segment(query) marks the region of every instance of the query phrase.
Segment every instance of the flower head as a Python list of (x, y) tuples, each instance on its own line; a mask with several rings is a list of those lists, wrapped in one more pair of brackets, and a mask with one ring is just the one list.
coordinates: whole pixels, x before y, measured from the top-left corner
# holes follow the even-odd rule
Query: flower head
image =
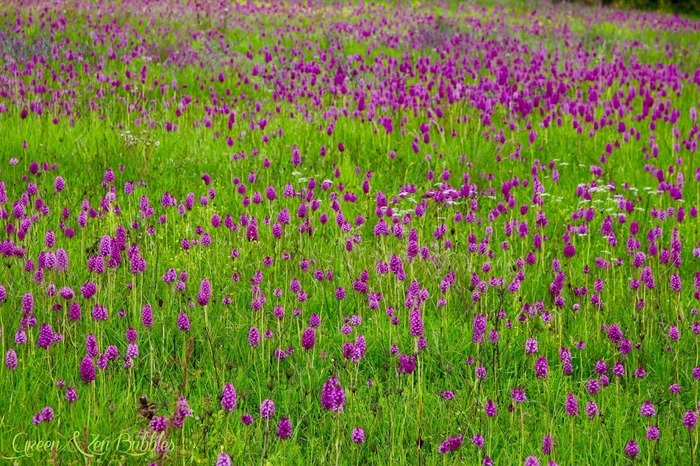
[(586, 408), (586, 412), (587, 416), (591, 419), (599, 415), (599, 409), (597, 405), (594, 401), (591, 401), (587, 403)]
[(542, 443), (542, 447), (543, 453), (547, 455), (551, 455), (555, 444), (554, 439), (549, 433), (544, 436)]
[(404, 354), (400, 354), (398, 360), (398, 364), (397, 373), (405, 373), (409, 374), (414, 372), (416, 364), (416, 358), (414, 355), (410, 356)]
[(250, 346), (254, 348), (260, 345), (260, 333), (258, 328), (256, 327), (250, 327), (248, 335), (248, 339)]
[(352, 441), (357, 444), (361, 444), (364, 443), (365, 439), (365, 433), (363, 429), (359, 427), (357, 427), (353, 429), (351, 436)]
[(511, 392), (511, 396), (513, 400), (517, 403), (521, 403), (525, 402), (527, 398), (525, 393), (521, 388), (515, 387)]
[(232, 384), (226, 384), (223, 389), (221, 400), (221, 405), (223, 409), (229, 412), (233, 411), (235, 409), (237, 402), (237, 394), (235, 388)]
[(690, 410), (685, 413), (683, 420), (683, 423), (688, 430), (693, 430), (697, 424), (698, 422), (698, 415), (696, 411)]
[(415, 337), (422, 336), (424, 331), (424, 326), (422, 317), (420, 312), (418, 308), (414, 308), (411, 312), (409, 316), (410, 330), (410, 334)]
[(342, 412), (345, 401), (345, 391), (342, 386), (341, 386), (337, 377), (333, 376), (327, 381), (325, 383), (321, 393), (321, 403), (324, 408), (330, 411)]
[(441, 453), (446, 453), (454, 451), (458, 449), (462, 445), (463, 441), (463, 437), (464, 436), (460, 435), (455, 437), (449, 437), (439, 446), (438, 451)]
[(485, 413), (487, 417), (492, 417), (496, 416), (497, 412), (497, 408), (495, 403), (490, 399), (489, 398), (486, 402), (484, 407)]
[(230, 466), (232, 465), (231, 458), (225, 453), (221, 453), (218, 457), (217, 459), (216, 466)]
[(525, 350), (526, 354), (533, 354), (538, 353), (538, 342), (535, 338), (530, 338), (526, 341), (525, 346)]
[(275, 403), (270, 399), (264, 399), (260, 406), (260, 414), (263, 419), (268, 419), (273, 416), (276, 411)]
[(177, 321), (178, 329), (182, 331), (189, 331), (190, 329), (190, 321), (189, 317), (185, 312), (181, 312), (178, 317)]
[(291, 437), (292, 433), (292, 428), (291, 421), (287, 417), (283, 417), (278, 423), (277, 435), (281, 440), (285, 440)]
[(206, 306), (209, 302), (211, 298), (211, 283), (208, 279), (204, 278), (201, 282), (198, 296), (197, 297), (197, 301), (200, 306)]
[(78, 398), (77, 391), (72, 387), (68, 387), (66, 390), (65, 399), (70, 403), (76, 402)]
[(314, 327), (307, 327), (303, 333), (302, 332), (301, 343), (302, 347), (307, 351), (308, 351), (314, 348), (316, 341), (316, 336)]
[(657, 426), (653, 425), (647, 429), (646, 438), (649, 440), (658, 440), (659, 438), (659, 430)]
[(535, 374), (537, 378), (544, 378), (548, 376), (549, 368), (548, 360), (546, 356), (541, 356), (536, 360), (535, 365)]
[(578, 401), (575, 396), (570, 392), (567, 396), (565, 403), (565, 410), (568, 415), (573, 416), (579, 416), (579, 406)]
[(648, 417), (656, 415), (656, 413), (654, 405), (648, 400), (647, 400), (642, 403), (640, 410), (640, 415), (643, 416)]
[(640, 451), (639, 446), (635, 440), (629, 440), (626, 445), (625, 448), (625, 454), (630, 457), (633, 458), (639, 455)]
[(11, 370), (15, 370), (17, 368), (18, 364), (18, 360), (16, 352), (12, 349), (9, 349), (6, 354), (6, 356), (5, 363), (7, 368)]
[(82, 361), (80, 367), (80, 373), (82, 379), (87, 385), (96, 379), (96, 371), (95, 366), (93, 360), (90, 356), (85, 356)]

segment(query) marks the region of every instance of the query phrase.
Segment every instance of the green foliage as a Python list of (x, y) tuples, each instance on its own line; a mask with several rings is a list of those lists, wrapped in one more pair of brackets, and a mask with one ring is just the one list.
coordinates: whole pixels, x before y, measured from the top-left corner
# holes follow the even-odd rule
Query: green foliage
[[(136, 441), (153, 416), (171, 416), (179, 397), (187, 397), (194, 414), (180, 430), (170, 429), (171, 450), (163, 464), (212, 464), (217, 453), (227, 452), (237, 464), (477, 464), (488, 454), (499, 464), (522, 464), (525, 457), (540, 454), (543, 435), (551, 433), (557, 441), (553, 458), (561, 464), (625, 464), (624, 445), (632, 437), (642, 442), (649, 423), (659, 424), (663, 441), (645, 444), (641, 459), (652, 464), (685, 464), (697, 441), (697, 429), (690, 437), (680, 421), (686, 409), (697, 406), (699, 386), (691, 371), (698, 362), (698, 338), (690, 332), (693, 266), (682, 267), (683, 293), (670, 291), (671, 266), (653, 258), (658, 288), (632, 290), (630, 265), (583, 272), (598, 257), (613, 260), (610, 244), (599, 234), (604, 218), (616, 209), (619, 192), (635, 193), (638, 208), (616, 227), (622, 242), (631, 221), (638, 221), (643, 234), (656, 225), (647, 211), (677, 206), (641, 167), (652, 131), (646, 121), (638, 126), (641, 138), (627, 142), (610, 157), (600, 180), (590, 174), (606, 143), (620, 138), (614, 126), (603, 128), (590, 137), (575, 133), (572, 116), (564, 113), (562, 126), (539, 127), (543, 119), (535, 112), (531, 122), (538, 131), (536, 146), (528, 142), (527, 122), (519, 121), (504, 144), (485, 139), (478, 112), (466, 99), (446, 108), (428, 154), (412, 152), (411, 137), (429, 116), (402, 110), (390, 113), (396, 125), (406, 116), (406, 138), (355, 118), (340, 118), (332, 136), (321, 130), (322, 111), (310, 112), (308, 123), (292, 103), (271, 101), (271, 90), (260, 77), (248, 85), (217, 80), (227, 56), (278, 44), (275, 32), (298, 26), (285, 45), (306, 41), (366, 56), (368, 62), (423, 54), (440, 61), (436, 46), (419, 51), (385, 45), (371, 50), (358, 38), (341, 37), (319, 26), (346, 20), (347, 11), (328, 9), (314, 17), (252, 16), (250, 29), (223, 28), (211, 18), (158, 16), (153, 27), (138, 24), (137, 31), (162, 46), (153, 51), (152, 79), (180, 83), (177, 90), (144, 85), (142, 99), (148, 103), (148, 118), (141, 122), (108, 92), (99, 112), (90, 111), (89, 82), (75, 89), (79, 119), (52, 124), (51, 115), (20, 117), (20, 107), (0, 114), (0, 176), (14, 199), (34, 181), (52, 210), (26, 237), (27, 257), (37, 259), (47, 229), (53, 227), (72, 261), (67, 275), (50, 271), (39, 286), (18, 257), (3, 257), (0, 278), (9, 299), (0, 305), (1, 353), (13, 348), (23, 294), (34, 289), (37, 317), (63, 331), (64, 341), (44, 351), (36, 346), (38, 328), (28, 329), (28, 344), (18, 347), (19, 365), (15, 372), (0, 366), (0, 456), (7, 460), (26, 437), (59, 441), (64, 449), (57, 453), (19, 452), (18, 464), (135, 464), (160, 459), (151, 446), (142, 451)], [(454, 214), (469, 211), (466, 199), (450, 205), (435, 204), (412, 224), (434, 257), (406, 263), (408, 281), (374, 273), (377, 262), (405, 255), (406, 241), (392, 236), (374, 239), (376, 193), (386, 193), (397, 213), (410, 213), (446, 170), (457, 188), (467, 177), (480, 194), (478, 212), (481, 217), (498, 208), (500, 183), (509, 178), (530, 179), (535, 159), (558, 169), (558, 181), (548, 167), (539, 175), (546, 192), (542, 204), (521, 215), (513, 209), (499, 219), (491, 235), (485, 235), (485, 223), (456, 222)], [(697, 32), (640, 31), (607, 22), (589, 24), (571, 11), (567, 25), (584, 47), (598, 53), (600, 62), (610, 59), (616, 45), (637, 40), (650, 46), (636, 51), (635, 67), (673, 60), (681, 69), (698, 67)], [(312, 235), (298, 232), (298, 217), (277, 241), (262, 220), (287, 208), (295, 216), (300, 200), (279, 195), (287, 182), (300, 191), (312, 179), (344, 184), (344, 191), (358, 194), (358, 202), (342, 204), (350, 232), (319, 222), (321, 212), (332, 214), (330, 193), (320, 192), (320, 210), (309, 213), (316, 227)], [(531, 239), (505, 233), (504, 223), (517, 219), (534, 227), (539, 210), (547, 211), (546, 246), (528, 272), (527, 286), (511, 294), (495, 286), (477, 300), (469, 277), (484, 273), (484, 256), (466, 253), (471, 232), (496, 250), (492, 276), (513, 279), (517, 261), (533, 250)], [(253, 97), (236, 102), (237, 113), (253, 112), (258, 100), (278, 135), (265, 142), (240, 119), (230, 131), (222, 118), (204, 128), (201, 114), (189, 111), (176, 118), (174, 104), (186, 93), (205, 102), (212, 88), (224, 96), (224, 85), (234, 96), (251, 91)], [(87, 263), (102, 235), (114, 235), (117, 225), (129, 226), (129, 241), (138, 245), (149, 268), (135, 277), (124, 267), (98, 275), (87, 271)], [(123, 354), (128, 327), (138, 329), (141, 352), (129, 369), (118, 358), (88, 386), (82, 382), (78, 368), (85, 351), (86, 334), (94, 334), (101, 349), (115, 343)], [(390, 344), (412, 354), (417, 343), (410, 333), (405, 287), (416, 279), (431, 297), (423, 310), (429, 349), (420, 354), (416, 373), (399, 375)], [(564, 290), (568, 306), (556, 309), (549, 293), (552, 260), (561, 257), (561, 239), (577, 208), (595, 207), (589, 234), (571, 235), (579, 254), (562, 263), (573, 284)], [(94, 322), (89, 315), (93, 301), (83, 299), (83, 319), (70, 323), (58, 297), (46, 295), (47, 283), (77, 288), (89, 280), (98, 284), (100, 302), (111, 312), (108, 322)], [(177, 38), (166, 31), (179, 30), (219, 30), (232, 49), (192, 41), (202, 63), (178, 68), (164, 60)], [(430, 5), (447, 19), (434, 28), (436, 41), (453, 30), (475, 33), (464, 19), (500, 20), (500, 14)], [(79, 229), (75, 219), (85, 198), (97, 209), (108, 190), (102, 187), (104, 171), (111, 168), (116, 174), (115, 190), (121, 214), (109, 210)], [(625, 362), (626, 372), (597, 395), (588, 395), (585, 385), (599, 359)], [(342, 415), (324, 411), (319, 404), (320, 389), (331, 374), (339, 375), (349, 400)], [(243, 212), (260, 218), (260, 241), (247, 241), (244, 227), (235, 232), (211, 226), (212, 214), (231, 215), (238, 223)], [(190, 192), (198, 199), (209, 194), (200, 177), (210, 173), (217, 196), (182, 215), (159, 204), (162, 193), (169, 192), (181, 203)], [(560, 47), (554, 38), (532, 36), (518, 28), (531, 22), (525, 2), (511, 19), (514, 37), (536, 50)], [(685, 117), (700, 98), (698, 87), (688, 86), (668, 97), (683, 112), (678, 131), (687, 135), (694, 124)], [(623, 356), (600, 328), (613, 323), (639, 339), (640, 348)], [(604, 416), (593, 419), (566, 417), (563, 401), (572, 392), (582, 405), (594, 398)], [(239, 177), (252, 193), (275, 185), (279, 198), (244, 207), (231, 181)], [(534, 356), (523, 352), (527, 338), (538, 338), (541, 351), (552, 362), (549, 378), (533, 377)], [(474, 343), (471, 326), (476, 315), (488, 315), (488, 327), (501, 333), (499, 343)], [(367, 296), (350, 289), (362, 270), (370, 271), (370, 287), (384, 296), (379, 309), (369, 309)], [(653, 163), (663, 168), (676, 164), (671, 129), (655, 136), (662, 149)], [(300, 336), (314, 312), (321, 316), (317, 347), (308, 353), (299, 346)], [(367, 338), (367, 357), (356, 364), (343, 357), (343, 345), (359, 333)], [(595, 277), (605, 282), (603, 308), (574, 294), (573, 285), (593, 287)], [(265, 276), (260, 288), (269, 300), (262, 311), (252, 311), (250, 280), (258, 270)], [(177, 291), (161, 278), (170, 267), (190, 272), (186, 291)], [(231, 414), (222, 410), (219, 397), (225, 382), (238, 387), (238, 406)], [(440, 455), (437, 448), (448, 435), (464, 434), (465, 445), (452, 455)], [(195, 238), (198, 225), (213, 236), (213, 245), (182, 249), (182, 238)], [(201, 279), (210, 278), (215, 296), (206, 308), (194, 304)], [(117, 60), (107, 62), (108, 73), (138, 72), (146, 62), (136, 58), (129, 66)], [(57, 163), (57, 171), (24, 180), (30, 162)], [(589, 201), (574, 196), (578, 185), (594, 181), (617, 188), (594, 190)], [(285, 442), (274, 437), (278, 417), (291, 417), (293, 437)], [(257, 348), (248, 346), (247, 335), (252, 326), (275, 333)], [(264, 398), (274, 398), (278, 414), (269, 425), (257, 413)], [(55, 422), (31, 425), (32, 415), (48, 404), (56, 410)], [(573, 348), (573, 374), (563, 375), (558, 352), (562, 346)], [(439, 307), (440, 280), (452, 270), (459, 278)], [(64, 206), (72, 211), (66, 223), (78, 232), (71, 241), (58, 232)], [(539, 302), (550, 315), (519, 319), (525, 305)], [(683, 239), (698, 237), (693, 220), (673, 224)], [(78, 387), (79, 401), (69, 405), (56, 381)], [(653, 419), (639, 418), (639, 405), (653, 399), (659, 414)], [(139, 315), (147, 303), (154, 309), (154, 328), (142, 328)], [(339, 331), (349, 316), (360, 315), (364, 322), (347, 336)], [(292, 278), (298, 277), (309, 298), (302, 303), (288, 288)], [(142, 195), (149, 198), (156, 215), (145, 220), (138, 209)], [(188, 311), (193, 325), (188, 333), (177, 329), (177, 316)], [(357, 425), (365, 428), (367, 442), (354, 445), (349, 434)], [(497, 402), (498, 417), (486, 418), (482, 407), (488, 398)], [(513, 190), (519, 205), (531, 203), (532, 189)], [(139, 23), (137, 12), (119, 12), (116, 23)], [(700, 191), (686, 188), (685, 205), (700, 205)], [(53, 196), (53, 174), (65, 177), (67, 189)], [(525, 388), (528, 398), (522, 405), (511, 400), (513, 387)], [(657, 37), (679, 52), (671, 58), (653, 44)], [(335, 272), (333, 280), (317, 281), (311, 274), (316, 269)], [(681, 325), (682, 340), (671, 343), (667, 329)], [(75, 43), (85, 39), (77, 28), (61, 32)], [(478, 432), (487, 438), (483, 450), (469, 443)], [(297, 167), (289, 159), (295, 145), (305, 161)], [(275, 350), (293, 347), (295, 351), (282, 361), (275, 358)], [(346, 300), (336, 300), (333, 291), (340, 285), (349, 290)], [(344, 248), (355, 233), (364, 237), (349, 253)], [(693, 264), (690, 244), (682, 250), (683, 264)], [(504, 121), (511, 112), (499, 107), (492, 121)], [(443, 224), (449, 233), (439, 242), (432, 233)], [(665, 228), (658, 244), (669, 245), (672, 228)], [(488, 376), (480, 381), (474, 367), (488, 365)], [(126, 181), (137, 182), (133, 196), (123, 193)], [(370, 193), (362, 194), (362, 182), (372, 172)], [(243, 412), (256, 416), (250, 427), (240, 422)], [(284, 320), (272, 316), (275, 304), (285, 308)], [(632, 374), (641, 365), (649, 370), (643, 381)], [(695, 165), (677, 168), (691, 181)], [(408, 184), (417, 186), (417, 194), (398, 194)], [(506, 158), (520, 146), (523, 162)], [(309, 273), (299, 267), (303, 259), (314, 261)], [(670, 383), (682, 385), (679, 396), (668, 392)], [(164, 121), (177, 121), (178, 131), (167, 131)], [(387, 315), (388, 305), (396, 309), (396, 324)], [(353, 223), (359, 214), (369, 219), (365, 225)], [(441, 396), (446, 389), (455, 392), (454, 401)], [(32, 57), (34, 48), (12, 49)], [(240, 67), (263, 62), (258, 55)], [(267, 37), (250, 32), (265, 26)], [(645, 299), (647, 312), (634, 308)], [(101, 453), (86, 461), (85, 452)], [(584, 96), (591, 84), (579, 85)]]

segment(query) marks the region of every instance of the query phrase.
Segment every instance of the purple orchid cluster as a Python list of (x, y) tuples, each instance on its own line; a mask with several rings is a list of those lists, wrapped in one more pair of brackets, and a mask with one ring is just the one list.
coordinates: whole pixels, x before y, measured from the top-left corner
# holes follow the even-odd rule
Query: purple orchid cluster
[(0, 7), (0, 132), (7, 135), (0, 158), (0, 332), (5, 359), (1, 392), (12, 429), (51, 434), (57, 425), (115, 432), (118, 428), (155, 442), (148, 457), (157, 463), (215, 460), (218, 465), (312, 458), (308, 461), (394, 463), (400, 450), (410, 464), (450, 460), (472, 464), (620, 463), (640, 457), (656, 463), (693, 463), (697, 444), (700, 318), (699, 146), (700, 70), (700, 21), (680, 16), (539, 2), (528, 7), (447, 2), (412, 6), (386, 2), (171, 2), (136, 0), (12, 3)]

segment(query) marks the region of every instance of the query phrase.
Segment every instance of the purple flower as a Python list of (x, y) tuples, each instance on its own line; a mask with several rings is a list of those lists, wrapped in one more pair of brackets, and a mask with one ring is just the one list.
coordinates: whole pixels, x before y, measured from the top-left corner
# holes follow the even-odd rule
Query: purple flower
[(93, 359), (89, 356), (85, 356), (82, 361), (80, 367), (80, 373), (82, 379), (87, 385), (96, 379), (96, 371)]
[(167, 426), (167, 419), (164, 415), (159, 417), (157, 416), (152, 418), (150, 423), (149, 425), (150, 429), (156, 432), (162, 432), (166, 430)]
[(77, 392), (74, 387), (68, 387), (66, 391), (65, 398), (68, 402), (68, 403), (72, 404), (73, 402), (77, 401), (78, 397)]
[(411, 336), (415, 337), (422, 336), (424, 331), (424, 326), (422, 317), (420, 312), (418, 308), (414, 308), (409, 315), (410, 331)]
[(594, 395), (598, 393), (600, 389), (600, 385), (597, 379), (592, 379), (587, 382), (587, 390), (590, 395)]
[(464, 436), (460, 435), (455, 437), (449, 437), (439, 446), (438, 451), (441, 453), (448, 453), (457, 450), (462, 445), (463, 441), (463, 437)]
[(678, 327), (674, 325), (671, 325), (669, 329), (669, 338), (673, 341), (677, 341), (680, 339), (680, 335)]
[(333, 375), (324, 385), (321, 394), (321, 403), (324, 408), (331, 411), (343, 412), (343, 409), (345, 401), (345, 391), (340, 384), (337, 377)]
[(674, 273), (675, 274), (671, 274), (670, 280), (670, 284), (671, 290), (679, 292), (681, 291), (682, 284), (681, 279), (679, 275)]
[(316, 340), (316, 336), (315, 331), (313, 327), (307, 327), (303, 333), (301, 339), (301, 344), (304, 349), (308, 351), (314, 348)]
[(211, 298), (211, 284), (208, 279), (204, 278), (200, 285), (199, 293), (197, 297), (197, 302), (202, 306), (206, 306), (209, 302)]
[(539, 460), (534, 456), (528, 456), (525, 460), (524, 465), (527, 466), (540, 466)]
[(657, 426), (653, 425), (647, 429), (646, 438), (649, 440), (658, 440), (659, 438), (659, 430)]
[(489, 398), (486, 402), (484, 407), (485, 413), (487, 417), (493, 417), (497, 415), (497, 408), (495, 403), (490, 399)]
[(552, 437), (549, 433), (544, 436), (542, 443), (542, 447), (543, 453), (547, 455), (551, 455), (554, 448), (555, 442), (553, 437)]
[(223, 389), (221, 400), (221, 405), (223, 409), (229, 412), (233, 411), (235, 409), (237, 402), (237, 394), (235, 388), (232, 384), (226, 384)]
[(586, 408), (586, 412), (587, 416), (591, 419), (599, 415), (599, 409), (597, 405), (594, 401), (591, 401), (587, 403)]
[[(607, 371), (607, 366), (604, 360), (600, 360), (596, 362), (595, 370), (597, 374), (605, 374)], [(619, 340), (623, 339), (622, 338), (621, 332), (620, 335)], [(609, 328), (618, 327), (614, 325)], [(609, 329), (608, 335), (610, 338), (610, 331)], [(619, 326), (618, 329), (619, 331)]]
[(692, 371), (692, 374), (693, 378), (697, 380), (700, 379), (700, 366), (695, 366)]
[(517, 403), (521, 403), (525, 402), (527, 398), (525, 392), (521, 389), (517, 387), (511, 391), (511, 396), (513, 400)]
[(125, 337), (128, 342), (135, 342), (137, 339), (137, 335), (138, 335), (136, 330), (132, 328), (128, 328), (125, 333)]
[(143, 307), (141, 315), (141, 321), (143, 326), (148, 328), (153, 326), (153, 318), (152, 307), (147, 304)]
[(302, 158), (299, 150), (296, 144), (293, 148), (292, 155), (292, 163), (295, 167), (296, 166), (300, 165), (302, 162)]
[(108, 313), (107, 309), (103, 306), (98, 304), (93, 307), (93, 309), (92, 316), (95, 321), (103, 321), (108, 319)]
[(629, 440), (626, 445), (625, 448), (625, 454), (630, 457), (633, 458), (639, 455), (640, 451), (639, 446), (635, 440)]
[(533, 354), (538, 353), (538, 344), (537, 340), (533, 338), (530, 338), (526, 341), (525, 346), (525, 350), (526, 354)]
[(70, 300), (74, 298), (75, 294), (72, 288), (65, 286), (67, 287), (64, 287), (59, 290), (59, 294), (62, 298), (66, 300)]
[(548, 376), (549, 368), (548, 360), (546, 356), (541, 356), (536, 360), (535, 365), (535, 376), (538, 378), (544, 378)]
[(273, 416), (276, 411), (275, 403), (270, 399), (264, 399), (260, 406), (260, 414), (263, 419), (268, 419)]
[(697, 424), (698, 422), (698, 415), (696, 411), (690, 410), (685, 413), (683, 420), (683, 423), (688, 430), (693, 430)]
[(181, 312), (178, 317), (177, 322), (178, 329), (182, 331), (189, 331), (190, 329), (190, 321), (189, 317), (185, 312)]
[(254, 348), (260, 345), (260, 333), (257, 327), (250, 327), (248, 335), (248, 339), (250, 346)]
[(243, 414), (241, 418), (242, 423), (247, 426), (248, 425), (252, 424), (254, 420), (252, 415), (248, 414)]
[(480, 365), (477, 365), (475, 369), (475, 375), (477, 379), (482, 380), (486, 378), (487, 376), (487, 370), (484, 366)]
[(85, 346), (86, 350), (86, 354), (91, 357), (96, 357), (99, 353), (99, 349), (97, 344), (96, 337), (92, 334), (88, 334), (86, 338)]
[(52, 408), (48, 406), (47, 406), (43, 408), (41, 412), (34, 416), (40, 421), (38, 422), (49, 422), (53, 420), (54, 416), (54, 412)]
[[(101, 370), (106, 370), (108, 366), (109, 360), (105, 355), (102, 355), (98, 357), (97, 362), (97, 368)], [(126, 361), (131, 361), (130, 359), (126, 359), (125, 362), (126, 365)]]
[(482, 315), (478, 315), (474, 317), (473, 324), (473, 343), (484, 343), (484, 336), (486, 332), (487, 324), (486, 316)]
[(315, 328), (320, 326), (321, 324), (321, 320), (319, 315), (314, 313), (309, 318), (309, 326)]
[(398, 364), (397, 373), (407, 373), (409, 374), (414, 372), (416, 363), (416, 358), (414, 355), (410, 356), (404, 354), (400, 354), (398, 360)]
[(23, 314), (31, 314), (34, 308), (34, 297), (32, 293), (27, 293), (23, 296), (22, 300), (21, 309)]
[(37, 345), (41, 348), (47, 349), (51, 346), (54, 341), (54, 333), (52, 327), (46, 323), (42, 323), (40, 330), (39, 337), (38, 335)]
[(81, 293), (84, 299), (89, 299), (96, 294), (97, 290), (97, 288), (96, 284), (91, 282), (86, 282), (81, 288)]
[(7, 368), (11, 370), (15, 370), (17, 368), (18, 364), (18, 359), (16, 353), (13, 349), (9, 349), (6, 354), (5, 364)]
[(291, 421), (287, 417), (283, 417), (278, 423), (277, 435), (281, 440), (285, 440), (291, 437), (292, 433), (292, 428)]
[(68, 307), (68, 319), (71, 321), (75, 321), (80, 320), (81, 316), (82, 317), (80, 304), (75, 301), (70, 303)]
[(27, 342), (27, 338), (26, 333), (22, 328), (19, 328), (15, 334), (14, 340), (17, 345), (21, 345), (26, 343)]
[(218, 457), (215, 466), (231, 466), (232, 464), (230, 457), (225, 453), (221, 453)]
[(578, 401), (575, 396), (571, 393), (569, 393), (566, 398), (565, 405), (565, 409), (566, 413), (570, 416), (579, 416), (579, 406)]
[(361, 444), (364, 443), (365, 439), (365, 433), (363, 429), (359, 427), (357, 427), (353, 429), (351, 436), (352, 441), (357, 444)]
[(192, 411), (186, 398), (180, 397), (177, 402), (176, 406), (176, 410), (171, 420), (172, 425), (177, 428), (182, 428), (185, 418), (192, 416)]
[(135, 359), (139, 357), (139, 349), (137, 344), (132, 342), (127, 347), (126, 353), (126, 357), (130, 359)]
[(65, 181), (63, 177), (59, 175), (55, 178), (54, 183), (54, 189), (56, 192), (60, 192), (64, 190), (65, 188)]
[(648, 400), (647, 400), (642, 403), (640, 410), (640, 415), (646, 417), (655, 416), (656, 414), (655, 408), (653, 404)]
[(607, 334), (609, 339), (615, 344), (619, 344), (622, 340), (624, 336), (620, 328), (617, 324), (614, 324), (609, 326)]
[(624, 365), (620, 362), (619, 361), (615, 363), (613, 367), (612, 372), (615, 377), (619, 377), (624, 376)]
[(576, 252), (576, 250), (572, 243), (566, 243), (563, 249), (563, 254), (565, 258), (570, 258), (575, 256)]

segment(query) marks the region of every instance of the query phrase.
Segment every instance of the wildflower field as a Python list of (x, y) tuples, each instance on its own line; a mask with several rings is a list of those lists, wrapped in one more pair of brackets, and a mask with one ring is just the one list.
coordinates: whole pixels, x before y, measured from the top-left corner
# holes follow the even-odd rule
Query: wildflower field
[(37, 0), (0, 3), (0, 403), (0, 464), (26, 464), (507, 465), (699, 464), (700, 220), (700, 127), (700, 20), (664, 14), (541, 2), (290, 2)]

